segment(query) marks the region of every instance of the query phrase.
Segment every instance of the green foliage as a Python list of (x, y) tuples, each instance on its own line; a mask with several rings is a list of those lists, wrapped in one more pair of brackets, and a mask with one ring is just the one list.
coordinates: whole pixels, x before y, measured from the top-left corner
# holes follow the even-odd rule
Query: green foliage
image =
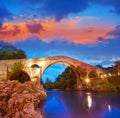
[(23, 70), (24, 67), (22, 63), (20, 62), (16, 62), (16, 64), (15, 62), (11, 68), (10, 78), (8, 79), (13, 80), (17, 80), (22, 83), (26, 82), (24, 81), (29, 81), (30, 79), (29, 75), (24, 71)]
[(18, 49), (12, 46), (5, 46), (1, 48), (0, 49), (0, 60), (14, 59), (19, 59), (26, 58), (26, 55), (24, 51), (20, 49)]
[(24, 66), (21, 62), (15, 62), (11, 68), (11, 73), (15, 73), (19, 71), (23, 70)]
[(57, 77), (55, 82), (53, 83), (48, 79), (47, 79), (45, 84), (42, 85), (46, 88), (44, 89), (64, 89), (62, 90), (68, 89), (72, 90), (76, 88), (74, 87), (76, 83), (76, 78), (74, 77), (76, 77), (73, 71), (70, 67), (67, 67), (63, 73)]
[(101, 65), (99, 64), (95, 66), (103, 69), (105, 68)]
[(106, 75), (107, 74), (111, 73), (112, 75), (116, 75), (118, 72), (117, 68), (113, 67), (109, 69), (106, 71)]
[(94, 89), (93, 90), (97, 92), (117, 92), (117, 90), (116, 86), (110, 83), (106, 83), (104, 82), (100, 84), (98, 84), (92, 88)]
[(48, 89), (52, 89), (53, 88), (53, 84), (52, 83), (49, 79), (48, 77), (46, 80), (46, 83), (44, 84), (44, 88)]
[(117, 75), (115, 76), (111, 76), (107, 77), (109, 83), (111, 83), (115, 85), (120, 85), (120, 74), (119, 76)]
[(91, 88), (92, 86), (92, 90), (96, 91), (97, 92), (120, 92), (120, 74), (119, 76), (117, 75), (113, 76), (107, 76), (105, 79), (109, 80), (107, 81), (103, 81), (99, 79), (96, 83), (97, 84), (92, 84)]
[(10, 80), (17, 80), (22, 83), (27, 82), (25, 81), (30, 81), (30, 77), (29, 76), (25, 71), (20, 70), (15, 73), (12, 73), (10, 77)]
[(118, 72), (120, 73), (120, 60), (119, 60), (115, 62), (115, 67), (114, 67), (117, 71)]

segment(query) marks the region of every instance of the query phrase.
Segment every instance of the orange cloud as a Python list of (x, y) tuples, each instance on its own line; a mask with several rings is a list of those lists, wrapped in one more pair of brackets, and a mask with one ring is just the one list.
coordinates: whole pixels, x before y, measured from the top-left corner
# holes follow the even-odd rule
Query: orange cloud
[(106, 25), (102, 26), (93, 26), (91, 27), (88, 23), (88, 26), (84, 26), (80, 24), (82, 24), (82, 19), (78, 18), (73, 19), (71, 18), (67, 18), (69, 19), (64, 19), (58, 22), (57, 22), (53, 19), (46, 21), (33, 20), (33, 21), (18, 23), (7, 23), (3, 24), (2, 28), (0, 30), (0, 40), (7, 41), (5, 42), (14, 41), (20, 39), (24, 40), (29, 37), (37, 36), (38, 37), (42, 40), (48, 42), (54, 40), (58, 40), (65, 39), (71, 42), (82, 44), (98, 42), (98, 37), (108, 38), (106, 35), (106, 33), (111, 31), (113, 30), (113, 26)]
[[(99, 25), (95, 27), (95, 26), (92, 27), (88, 25), (89, 26), (83, 26), (80, 24), (82, 19), (78, 19), (78, 18), (76, 19), (64, 19), (59, 22), (57, 22), (54, 20), (53, 20), (46, 24), (46, 22), (42, 23), (43, 27), (44, 26), (45, 31), (46, 32), (42, 31), (40, 37), (45, 40), (49, 41), (54, 40), (58, 40), (56, 39), (60, 40), (61, 38), (64, 39), (68, 40), (68, 41), (76, 43), (80, 43), (84, 44), (87, 43), (91, 43), (98, 42), (98, 40), (97, 40), (99, 37), (108, 38), (110, 37), (106, 36), (106, 33), (113, 30), (115, 28), (112, 26), (107, 25), (105, 26), (106, 25), (101, 26), (101, 24), (99, 27)], [(52, 28), (51, 26), (52, 23)]]

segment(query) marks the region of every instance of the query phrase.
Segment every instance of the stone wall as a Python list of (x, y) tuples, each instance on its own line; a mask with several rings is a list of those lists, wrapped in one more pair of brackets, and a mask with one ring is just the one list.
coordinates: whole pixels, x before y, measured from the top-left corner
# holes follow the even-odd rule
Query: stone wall
[[(24, 69), (28, 74), (31, 78), (31, 79), (35, 77), (41, 78), (42, 75), (45, 70), (51, 65), (58, 63), (64, 64), (69, 66), (73, 68), (74, 69), (78, 67), (78, 66), (82, 68), (84, 68), (88, 71), (86, 72), (90, 72), (92, 70), (97, 70), (100, 74), (103, 70), (101, 69), (96, 67), (85, 63), (69, 57), (61, 56), (54, 56), (52, 57), (40, 58), (26, 59), (10, 60), (1, 60), (0, 63), (0, 79), (8, 78), (7, 77), (9, 71), (10, 73), (10, 69), (12, 65), (16, 62), (19, 62), (23, 63), (24, 67)], [(34, 68), (34, 64), (36, 66), (38, 66), (38, 68)]]

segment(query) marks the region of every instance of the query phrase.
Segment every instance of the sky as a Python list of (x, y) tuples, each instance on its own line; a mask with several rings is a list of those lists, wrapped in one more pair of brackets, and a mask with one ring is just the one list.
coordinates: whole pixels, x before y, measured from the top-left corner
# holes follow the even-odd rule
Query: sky
[(60, 64), (55, 64), (46, 69), (44, 73), (42, 75), (42, 82), (45, 83), (48, 78), (51, 82), (55, 82), (56, 78), (60, 75), (63, 74), (61, 73), (65, 71), (64, 70), (68, 67), (66, 65)]
[(120, 0), (0, 0), (0, 41), (9, 43), (18, 48), (23, 49), (26, 53), (28, 58), (35, 58), (51, 56), (57, 56), (59, 55), (68, 56), (90, 64), (95, 65), (100, 64), (106, 67), (111, 66), (116, 60), (120, 60)]

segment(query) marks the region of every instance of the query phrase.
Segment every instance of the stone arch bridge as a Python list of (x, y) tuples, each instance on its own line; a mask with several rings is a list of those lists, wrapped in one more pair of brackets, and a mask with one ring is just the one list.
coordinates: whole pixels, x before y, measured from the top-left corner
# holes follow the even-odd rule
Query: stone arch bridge
[(8, 76), (8, 71), (9, 73), (10, 69), (15, 62), (21, 62), (24, 66), (24, 71), (30, 76), (31, 80), (34, 80), (34, 78), (38, 78), (40, 84), (40, 80), (42, 76), (42, 75), (46, 69), (50, 66), (54, 64), (64, 64), (72, 68), (76, 75), (77, 79), (77, 87), (81, 87), (82, 86), (80, 80), (80, 76), (78, 72), (75, 70), (79, 67), (86, 69), (87, 73), (88, 73), (92, 70), (97, 70), (98, 73), (102, 73), (103, 70), (102, 69), (85, 63), (69, 57), (63, 56), (50, 56), (52, 57), (40, 58), (24, 59), (7, 60), (1, 60), (0, 63), (0, 79), (5, 78), (9, 77)]

